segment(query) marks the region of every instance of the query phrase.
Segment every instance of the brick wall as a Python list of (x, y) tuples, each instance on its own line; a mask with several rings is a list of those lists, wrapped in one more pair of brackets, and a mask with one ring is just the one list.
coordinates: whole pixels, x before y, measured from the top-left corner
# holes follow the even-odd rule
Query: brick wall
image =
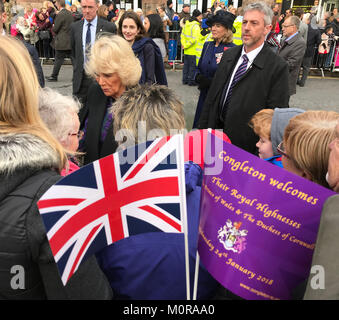
[(155, 11), (158, 6), (162, 4), (165, 6), (166, 6), (166, 0), (143, 0), (142, 3), (142, 7), (144, 14), (146, 14), (150, 11)]
[[(162, 4), (166, 7), (166, 4), (167, 0), (143, 0), (142, 3), (142, 8), (145, 15), (148, 11), (155, 11), (157, 7), (158, 6)], [(25, 7), (26, 4), (31, 4), (34, 8), (38, 8), (42, 7), (42, 2), (43, 4), (44, 0), (34, 0), (34, 3), (29, 0), (17, 0), (17, 3)], [(252, 2), (256, 2), (259, 0), (243, 0), (242, 5), (244, 7), (248, 4)], [(273, 0), (264, 0), (268, 5), (272, 5), (275, 1)]]

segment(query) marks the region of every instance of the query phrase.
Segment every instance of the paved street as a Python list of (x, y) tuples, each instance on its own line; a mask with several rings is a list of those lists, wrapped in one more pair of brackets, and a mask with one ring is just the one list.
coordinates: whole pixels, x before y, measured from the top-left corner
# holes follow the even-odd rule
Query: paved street
[[(299, 107), (308, 110), (333, 110), (339, 112), (339, 77), (328, 77), (322, 78), (313, 76), (308, 79), (304, 88), (297, 86), (297, 94), (291, 97), (290, 102), (290, 107)], [(192, 87), (181, 85), (182, 70), (166, 70), (169, 85), (183, 102), (186, 116), (187, 129), (191, 129), (194, 115), (199, 93), (198, 87)], [(55, 88), (64, 94), (72, 94), (72, 87), (71, 83), (72, 75), (72, 65), (63, 65), (59, 75), (58, 82), (46, 82), (46, 86), (53, 88)], [(52, 69), (52, 65), (44, 65), (43, 68), (45, 76), (50, 76)]]

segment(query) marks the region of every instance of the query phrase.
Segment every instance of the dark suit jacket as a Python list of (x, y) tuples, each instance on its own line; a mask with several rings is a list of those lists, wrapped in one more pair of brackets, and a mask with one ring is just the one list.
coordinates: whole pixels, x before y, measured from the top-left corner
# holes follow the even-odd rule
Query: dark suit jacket
[(84, 118), (80, 119), (81, 124), (80, 128), (83, 129), (87, 118), (87, 123), (86, 134), (84, 144), (85, 157), (84, 158), (84, 164), (87, 164), (101, 158), (114, 153), (118, 145), (117, 144), (114, 138), (113, 131), (113, 121), (108, 130), (104, 143), (100, 144), (100, 139), (103, 121), (106, 113), (108, 97), (103, 93), (99, 84), (95, 83), (89, 88), (88, 96), (85, 107), (87, 111)]
[(287, 62), (289, 70), (289, 94), (292, 95), (296, 93), (296, 86), (297, 80), (299, 73), (300, 67), (305, 53), (306, 47), (306, 42), (302, 37), (300, 33), (299, 33), (291, 39), (285, 42), (284, 37), (281, 42), (281, 47), (279, 50), (278, 55), (284, 59)]
[(265, 44), (263, 48), (255, 58), (252, 65), (233, 88), (232, 95), (223, 122), (219, 121), (220, 117), (219, 105), (224, 88), (229, 79), (238, 60), (241, 54), (242, 46), (236, 46), (225, 51), (218, 67), (207, 95), (199, 121), (198, 128), (203, 129), (207, 128), (218, 129), (222, 129), (230, 139), (233, 144), (251, 153), (256, 154), (256, 143), (258, 138), (248, 124), (252, 116), (263, 108), (288, 107), (289, 96), (288, 93), (288, 70), (286, 62), (272, 51), (269, 46)]
[(70, 25), (74, 22), (74, 18), (71, 12), (63, 8), (56, 16), (52, 30), (56, 35), (55, 36), (55, 50), (71, 50)]
[[(83, 76), (84, 64), (84, 57), (82, 41), (82, 34), (83, 30), (84, 20), (80, 20), (75, 22), (71, 25), (71, 46), (73, 62), (73, 94), (77, 94), (80, 89)], [(101, 32), (116, 33), (116, 28), (115, 24), (102, 19), (98, 17), (96, 33), (97, 34)]]

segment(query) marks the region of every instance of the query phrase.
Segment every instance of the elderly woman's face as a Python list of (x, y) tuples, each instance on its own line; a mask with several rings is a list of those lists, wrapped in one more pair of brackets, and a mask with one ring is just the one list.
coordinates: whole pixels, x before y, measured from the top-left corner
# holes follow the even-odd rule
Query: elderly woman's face
[(122, 32), (123, 36), (127, 41), (132, 42), (134, 41), (140, 30), (139, 29), (136, 24), (134, 20), (130, 18), (127, 18), (123, 20), (122, 27)]
[(69, 132), (67, 142), (62, 144), (66, 149), (72, 152), (76, 152), (79, 146), (79, 132), (80, 124), (78, 115), (76, 113), (72, 113), (73, 127), (71, 131)]
[(96, 80), (101, 87), (101, 88), (103, 92), (106, 96), (115, 98), (119, 98), (125, 90), (125, 86), (122, 83), (117, 73), (110, 73), (106, 74), (104, 73), (100, 73), (96, 75)]
[(333, 139), (329, 145), (330, 152), (329, 159), (328, 168), (327, 181), (329, 185), (334, 191), (339, 192), (339, 124), (338, 124), (335, 129), (335, 139)]

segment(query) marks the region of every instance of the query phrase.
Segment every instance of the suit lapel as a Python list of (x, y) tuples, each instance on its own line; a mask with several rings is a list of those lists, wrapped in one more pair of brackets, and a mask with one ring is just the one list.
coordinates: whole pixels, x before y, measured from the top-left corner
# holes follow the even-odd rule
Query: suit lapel
[(80, 25), (79, 23), (79, 28), (78, 32), (80, 35), (80, 41), (78, 41), (80, 52), (82, 52), (82, 60), (83, 58), (83, 34), (84, 20), (81, 20)]
[(103, 28), (102, 18), (101, 20), (98, 16), (97, 23), (96, 34), (97, 34), (104, 31)]

